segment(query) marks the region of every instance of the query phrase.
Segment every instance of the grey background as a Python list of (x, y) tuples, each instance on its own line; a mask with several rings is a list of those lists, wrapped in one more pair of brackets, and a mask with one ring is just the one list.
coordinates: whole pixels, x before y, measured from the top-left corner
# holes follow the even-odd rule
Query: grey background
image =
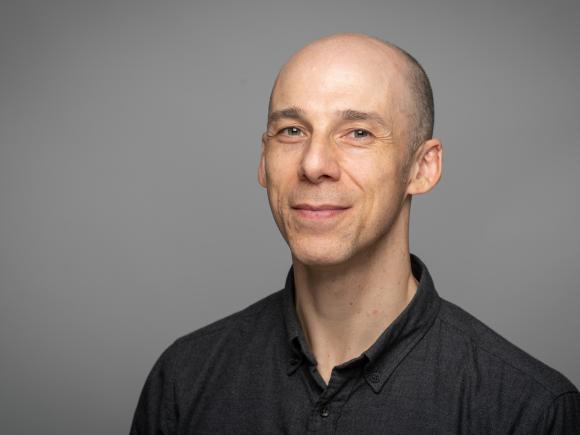
[(427, 263), (440, 294), (466, 309), (520, 347), (580, 383), (578, 334), (580, 330), (578, 269), (580, 254), (579, 208), (580, 152), (577, 139), (580, 92), (577, 80), (580, 7), (577, 1), (289, 1), (169, 2), (5, 0), (0, 5), (0, 431), (4, 434), (127, 434), (140, 389), (157, 356), (177, 337), (233, 312), (282, 287), (291, 256), (270, 215), (264, 190), (255, 181), (269, 90), (279, 67), (292, 52), (314, 38), (339, 31), (362, 31), (393, 41), (414, 54), (430, 74), (436, 97), (436, 134), (444, 142), (444, 176), (431, 193), (416, 197), (412, 206), (411, 249)]

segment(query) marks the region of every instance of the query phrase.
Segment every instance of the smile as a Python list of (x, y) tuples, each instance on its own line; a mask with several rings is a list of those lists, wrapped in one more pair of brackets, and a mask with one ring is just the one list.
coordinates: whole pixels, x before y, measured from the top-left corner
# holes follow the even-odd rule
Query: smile
[(327, 204), (314, 206), (315, 205), (304, 204), (300, 204), (292, 208), (300, 218), (311, 220), (321, 220), (330, 219), (338, 216), (343, 214), (350, 207), (346, 207), (335, 205), (331, 205)]

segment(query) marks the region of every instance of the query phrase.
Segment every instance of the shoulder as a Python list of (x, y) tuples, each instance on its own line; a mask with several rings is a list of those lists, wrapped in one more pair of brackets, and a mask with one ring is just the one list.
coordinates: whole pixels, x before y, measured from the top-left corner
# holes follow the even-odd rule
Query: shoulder
[(438, 317), (442, 329), (459, 345), (459, 349), (468, 349), (479, 373), (484, 375), (495, 376), (494, 384), (503, 379), (514, 384), (527, 384), (528, 387), (543, 393), (547, 400), (552, 400), (563, 394), (574, 392), (578, 392), (575, 386), (562, 374), (529, 354), (505, 338), (471, 314), (460, 307), (442, 298), (442, 302)]
[(184, 405), (187, 410), (195, 403), (201, 403), (204, 383), (215, 387), (223, 383), (222, 374), (235, 370), (238, 362), (244, 360), (242, 353), (252, 348), (247, 344), (256, 336), (266, 336), (268, 328), (279, 331), (280, 314), (279, 310), (282, 291), (278, 291), (256, 302), (242, 310), (214, 322), (179, 338), (169, 345), (157, 360), (150, 372), (141, 393), (132, 424), (131, 433), (175, 433), (178, 422), (177, 404)]
[(234, 352), (241, 344), (248, 341), (248, 336), (259, 334), (265, 330), (273, 328), (281, 317), (280, 313), (282, 294), (283, 290), (279, 290), (253, 303), (245, 308), (180, 337), (167, 347), (158, 360), (157, 365), (162, 365), (170, 372), (184, 372), (186, 367), (194, 369), (198, 364), (212, 359), (219, 355)]

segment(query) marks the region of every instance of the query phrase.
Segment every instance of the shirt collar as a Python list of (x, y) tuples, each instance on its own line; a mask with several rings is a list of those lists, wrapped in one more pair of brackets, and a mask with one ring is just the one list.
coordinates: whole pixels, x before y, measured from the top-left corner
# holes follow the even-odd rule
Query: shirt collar
[[(419, 284), (416, 293), (408, 305), (377, 339), (374, 344), (361, 355), (365, 357), (367, 361), (364, 372), (364, 378), (375, 393), (379, 392), (397, 366), (414, 346), (424, 335), (432, 325), (439, 310), (441, 300), (436, 290), (430, 274), (425, 264), (415, 255), (410, 252), (411, 270)], [(288, 374), (294, 373), (305, 357), (311, 364), (315, 364), (315, 359), (308, 347), (295, 310), (294, 283), (293, 267), (291, 267), (287, 275), (284, 291), (283, 305), (284, 317), (288, 339), (294, 356), (288, 362)]]

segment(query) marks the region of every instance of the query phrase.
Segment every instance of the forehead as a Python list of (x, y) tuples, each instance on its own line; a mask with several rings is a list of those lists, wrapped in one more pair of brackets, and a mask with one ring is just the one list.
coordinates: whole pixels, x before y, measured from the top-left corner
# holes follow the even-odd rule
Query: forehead
[(282, 69), (272, 92), (271, 110), (277, 110), (284, 107), (293, 106), (302, 108), (306, 113), (334, 113), (350, 109), (378, 112), (387, 115), (399, 97), (400, 89), (401, 65), (398, 65), (394, 56), (388, 56), (384, 49), (379, 49), (358, 44), (350, 44), (336, 45), (329, 47), (317, 47), (297, 53)]

